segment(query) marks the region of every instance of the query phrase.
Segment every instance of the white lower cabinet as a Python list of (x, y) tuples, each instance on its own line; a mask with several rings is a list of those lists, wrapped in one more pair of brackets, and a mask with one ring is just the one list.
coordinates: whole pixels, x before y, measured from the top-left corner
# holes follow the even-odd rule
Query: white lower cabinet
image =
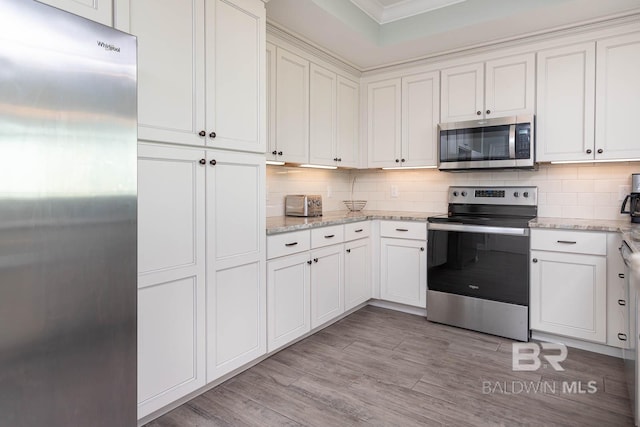
[(607, 233), (607, 345), (623, 348), (629, 348), (632, 337), (629, 331), (629, 312), (630, 302), (627, 278), (625, 276), (625, 265), (619, 251), (622, 244), (622, 237), (620, 233)]
[(606, 233), (542, 230), (532, 230), (531, 239), (531, 277), (530, 326), (532, 330), (546, 332), (599, 343), (607, 343), (607, 284), (606, 261)]
[(311, 268), (311, 329), (315, 328), (331, 320), (344, 312), (344, 246), (342, 244), (329, 246), (311, 252), (312, 263)]
[(390, 238), (381, 238), (380, 271), (381, 299), (422, 308), (426, 308), (426, 292), (427, 286), (426, 269), (426, 241)]
[(310, 304), (310, 261), (308, 252), (304, 252), (272, 260), (267, 262), (267, 293), (268, 309), (267, 347), (269, 352), (274, 351), (310, 331), (311, 327)]
[(138, 153), (138, 416), (142, 418), (260, 356), (266, 352), (266, 317), (264, 181), (265, 168), (263, 155), (140, 143)]
[(371, 273), (371, 246), (369, 238), (352, 241), (345, 244), (345, 252), (344, 297), (345, 311), (353, 308), (369, 300), (372, 296)]

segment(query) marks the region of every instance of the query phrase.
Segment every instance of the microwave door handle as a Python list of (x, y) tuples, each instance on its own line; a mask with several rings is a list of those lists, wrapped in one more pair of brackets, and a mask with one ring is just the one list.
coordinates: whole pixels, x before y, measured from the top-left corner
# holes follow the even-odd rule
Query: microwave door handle
[(516, 124), (511, 124), (509, 127), (509, 158), (511, 159), (516, 159), (515, 148), (516, 128)]

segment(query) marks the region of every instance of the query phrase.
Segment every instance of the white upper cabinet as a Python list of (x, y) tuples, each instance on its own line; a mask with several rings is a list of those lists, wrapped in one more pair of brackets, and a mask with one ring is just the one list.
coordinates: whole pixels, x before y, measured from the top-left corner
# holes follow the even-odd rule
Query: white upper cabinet
[(640, 145), (636, 137), (636, 123), (640, 115), (640, 79), (638, 78), (640, 70), (640, 32), (626, 35), (609, 38), (597, 42), (596, 97), (595, 159), (615, 159), (640, 158)]
[(277, 154), (277, 160), (295, 163), (308, 163), (309, 159), (309, 70), (310, 66), (309, 61), (281, 48), (276, 49), (276, 124), (275, 135)]
[[(187, 1), (169, 0), (160, 3), (150, 0), (116, 0), (115, 27), (138, 36), (138, 105), (139, 139), (144, 140), (215, 147), (245, 151), (265, 152), (264, 132), (265, 125), (264, 108), (265, 12), (264, 3), (258, 0), (191, 0)], [(171, 32), (166, 32), (166, 24), (171, 22)]]
[(400, 166), (401, 152), (401, 79), (396, 78), (368, 84), (368, 141), (369, 159), (368, 164), (369, 168), (396, 166)]
[(439, 117), (440, 100), (439, 95), (439, 72), (430, 72), (402, 78), (402, 131), (401, 136), (402, 154), (401, 162), (402, 166), (437, 166), (437, 128)]
[(336, 152), (336, 90), (337, 78), (336, 74), (324, 68), (312, 63), (310, 66), (310, 104), (309, 127), (310, 131), (309, 142), (309, 163), (323, 165), (333, 165), (338, 162)]
[(265, 121), (265, 74), (265, 6), (261, 0), (207, 0), (206, 5), (206, 43), (207, 97), (206, 101), (207, 145), (217, 148), (258, 152), (264, 152), (266, 148), (264, 137)]
[(368, 127), (369, 149), (369, 167), (402, 167), (437, 166), (437, 126), (440, 112), (439, 93), (439, 72), (429, 72), (420, 74), (377, 82), (368, 85)]
[(473, 64), (450, 68), (442, 70), (441, 103), (441, 122), (447, 122), (471, 120), (482, 118), (501, 117), (534, 112), (535, 54), (524, 54)]
[(337, 82), (337, 103), (336, 108), (337, 112), (336, 127), (336, 153), (339, 160), (338, 166), (349, 167), (356, 167), (360, 166), (360, 87), (359, 83), (338, 75)]
[(594, 145), (595, 77), (595, 43), (591, 42), (542, 51), (538, 53), (537, 76), (536, 154), (536, 161), (588, 160), (593, 158)]
[(100, 23), (111, 27), (113, 23), (113, 4), (112, 0), (37, 0), (41, 2), (83, 17)]
[(310, 69), (310, 116), (309, 163), (319, 165), (350, 167), (357, 167), (359, 158), (359, 84), (324, 68), (312, 63)]

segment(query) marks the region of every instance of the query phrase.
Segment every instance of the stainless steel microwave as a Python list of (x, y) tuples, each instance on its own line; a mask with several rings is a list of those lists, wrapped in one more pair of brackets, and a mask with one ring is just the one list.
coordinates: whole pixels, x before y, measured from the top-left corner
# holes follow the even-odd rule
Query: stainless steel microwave
[(457, 171), (483, 169), (513, 169), (518, 168), (535, 169), (535, 120), (534, 115), (524, 115), (499, 118), (439, 124), (439, 169), (447, 171)]

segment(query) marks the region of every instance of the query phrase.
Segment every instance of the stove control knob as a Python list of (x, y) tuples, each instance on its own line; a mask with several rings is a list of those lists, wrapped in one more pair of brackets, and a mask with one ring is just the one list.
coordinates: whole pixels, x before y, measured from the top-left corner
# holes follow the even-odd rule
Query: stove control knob
[(458, 196), (458, 192), (456, 191), (454, 191), (453, 194), (454, 197), (457, 197)]
[(527, 198), (529, 197), (529, 193), (528, 192), (524, 192), (523, 195), (526, 199)]
[(465, 191), (464, 191), (460, 194), (464, 197), (468, 196), (467, 195), (467, 192)]
[(513, 193), (514, 197), (516, 197), (516, 198), (520, 196), (519, 191), (518, 193), (517, 191)]

